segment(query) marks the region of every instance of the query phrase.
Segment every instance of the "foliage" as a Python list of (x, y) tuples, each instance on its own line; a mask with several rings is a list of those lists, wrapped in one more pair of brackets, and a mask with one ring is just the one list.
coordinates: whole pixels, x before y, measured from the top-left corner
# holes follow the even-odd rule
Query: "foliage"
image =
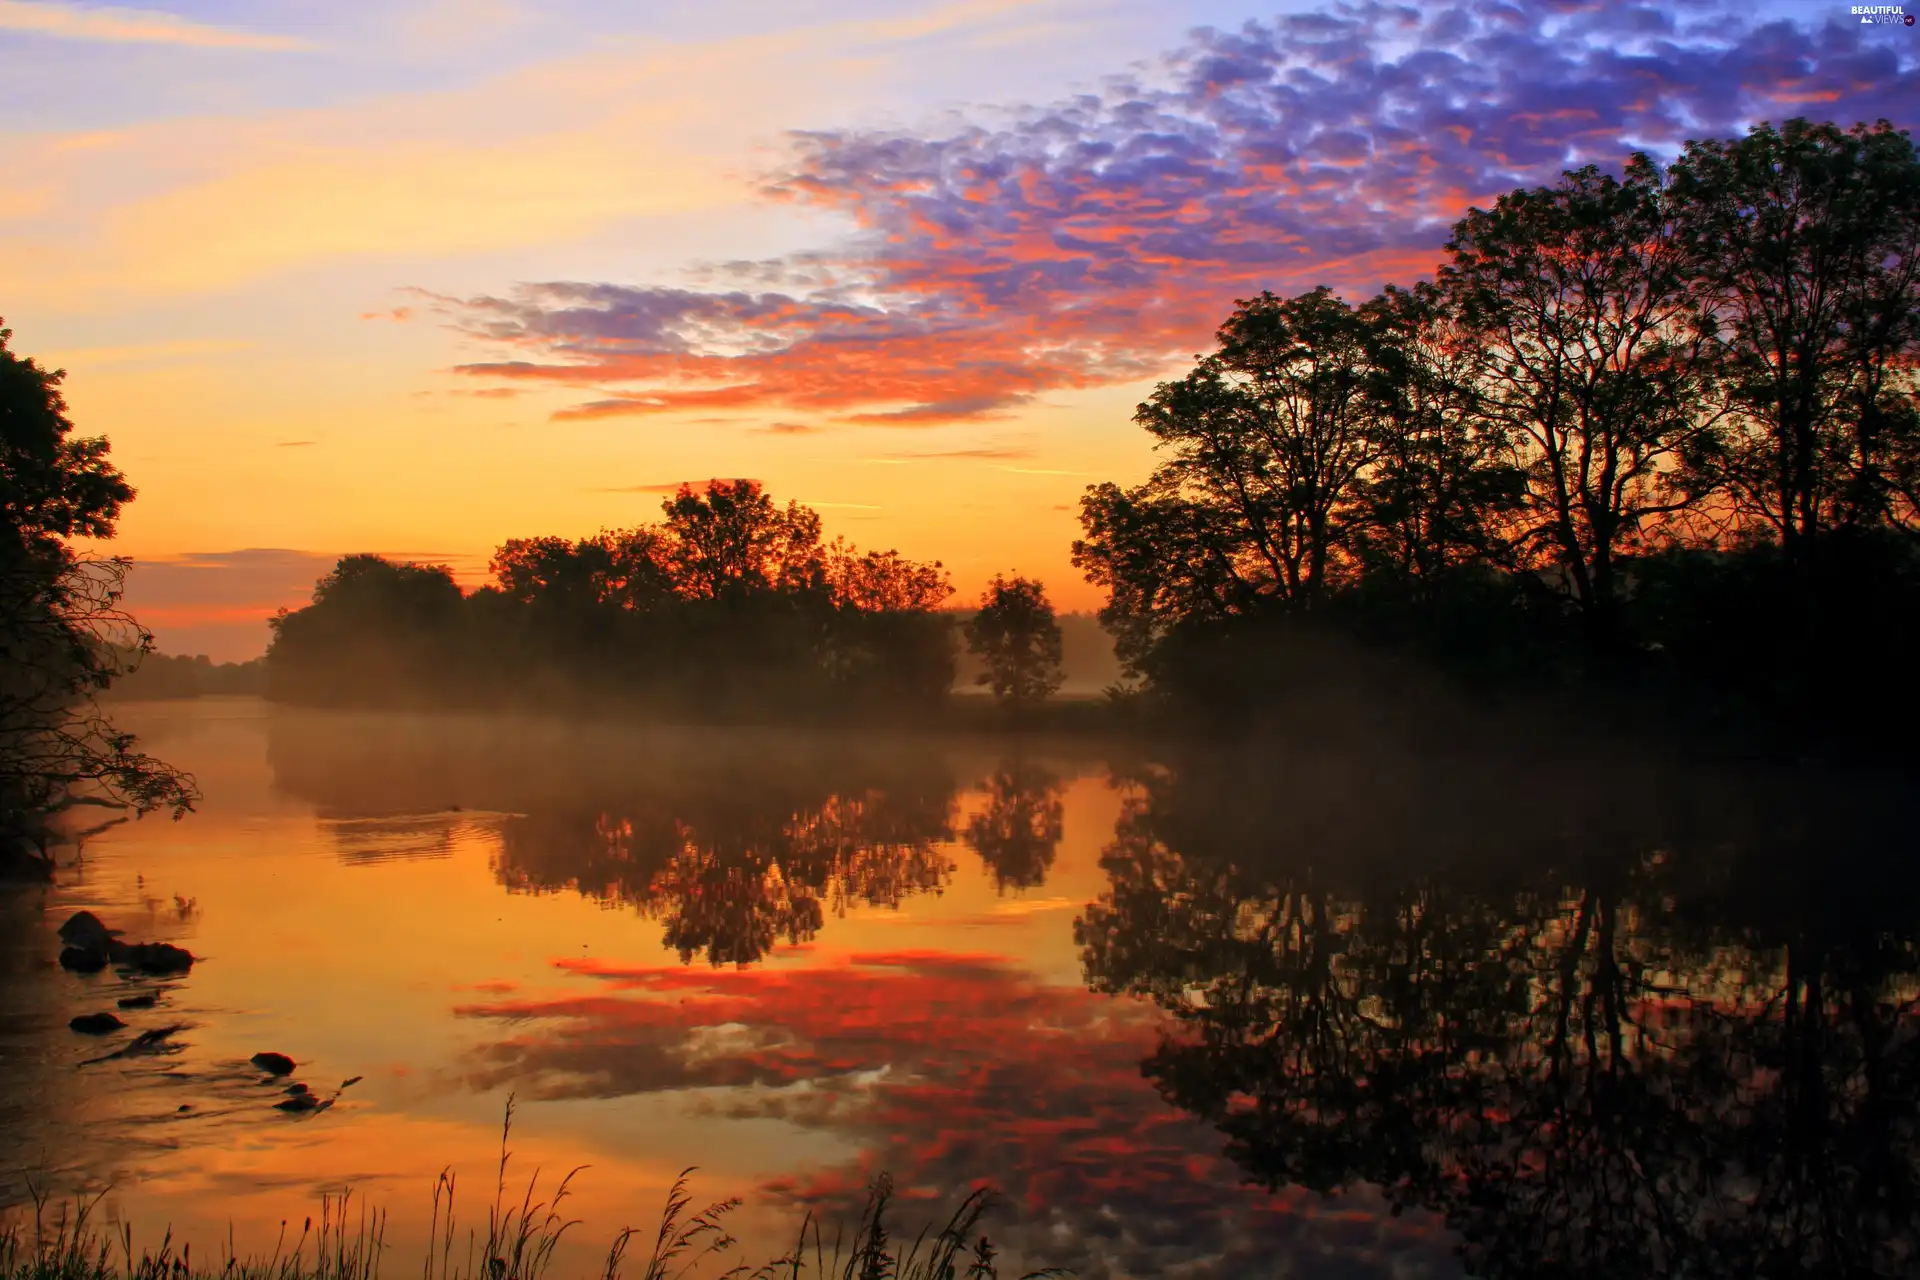
[(133, 490), (111, 462), (105, 438), (75, 438), (60, 389), (65, 373), (47, 370), (7, 349), (10, 331), (0, 328), (0, 864), (15, 856), (21, 840), (45, 844), (53, 814), (79, 804), (184, 814), (197, 797), (191, 778), (139, 751), (132, 737), (115, 729), (97, 709), (96, 697), (151, 649), (151, 639), (120, 606), (128, 561), (82, 554), (72, 538), (108, 539)]
[(259, 696), (265, 690), (265, 662), (258, 658), (242, 662), (215, 662), (206, 655), (167, 655), (151, 651), (139, 660), (139, 665), (117, 681), (108, 691), (111, 698), (132, 700), (155, 700), (217, 696)]
[[(1483, 681), (1628, 693), (1645, 706), (1716, 699), (1791, 749), (1850, 735), (1832, 679), (1853, 652), (1884, 669), (1894, 628), (1920, 608), (1910, 564), (1920, 540), (1920, 165), (1909, 136), (1884, 124), (1847, 131), (1798, 120), (1732, 141), (1691, 142), (1670, 170), (1635, 155), (1616, 177), (1588, 167), (1466, 213), (1435, 281), (1349, 306), (1326, 289), (1241, 302), (1190, 374), (1161, 384), (1136, 414), (1162, 458), (1141, 486), (1095, 485), (1084, 494), (1074, 563), (1109, 596), (1101, 615), (1128, 670), (1176, 705), (1239, 714), (1325, 679), (1330, 661), (1383, 670), (1409, 656)], [(1691, 601), (1674, 584), (1720, 582)], [(1703, 610), (1739, 607), (1741, 626)], [(1912, 702), (1880, 718), (1911, 718)]]
[(967, 845), (979, 855), (993, 878), (997, 892), (1038, 887), (1044, 882), (1063, 836), (1064, 808), (1059, 780), (1045, 768), (1017, 758), (995, 771), (986, 781), (986, 807), (971, 817), (962, 835)]
[(1103, 861), (1110, 887), (1075, 925), (1090, 986), (1154, 999), (1172, 1025), (1141, 1069), (1169, 1101), (1214, 1125), (1249, 1181), (1334, 1195), (1363, 1183), (1445, 1220), (1472, 1275), (1612, 1278), (1648, 1275), (1905, 1275), (1920, 1241), (1920, 937), (1914, 930), (1913, 798), (1793, 771), (1732, 786), (1657, 762), (1529, 761), (1528, 767), (1580, 772), (1582, 791), (1515, 793), (1512, 761), (1332, 759), (1319, 747), (1286, 760), (1191, 756), (1141, 779)]
[(1000, 704), (1019, 711), (1041, 703), (1058, 689), (1063, 680), (1061, 631), (1042, 584), (1032, 579), (996, 575), (984, 594), (976, 613), (964, 624), (969, 650), (984, 663), (977, 683), (988, 687)]
[(1911, 138), (1885, 123), (1848, 129), (1795, 119), (1778, 129), (1762, 124), (1742, 139), (1692, 144), (1673, 168), (1678, 233), (1688, 249), (1693, 285), (1714, 355), (1715, 394), (1727, 417), (1716, 438), (1696, 463), (1725, 494), (1724, 524), (1781, 546), (1796, 561), (1823, 538), (1892, 522), (1913, 533), (1920, 506), (1920, 415), (1916, 411), (1913, 353), (1920, 336), (1920, 168)]
[(271, 697), (322, 704), (465, 705), (533, 703), (579, 707), (617, 703), (690, 716), (736, 718), (822, 713), (830, 709), (908, 713), (938, 703), (952, 682), (955, 658), (949, 623), (938, 608), (952, 592), (942, 566), (911, 561), (892, 551), (859, 552), (841, 540), (822, 544), (818, 515), (796, 503), (778, 507), (753, 480), (715, 480), (698, 494), (688, 485), (663, 503), (663, 522), (572, 541), (554, 537), (509, 540), (492, 558), (493, 585), (465, 594), (443, 566), (392, 563), (375, 556), (350, 556), (317, 585), (311, 605), (276, 617), (267, 662)]

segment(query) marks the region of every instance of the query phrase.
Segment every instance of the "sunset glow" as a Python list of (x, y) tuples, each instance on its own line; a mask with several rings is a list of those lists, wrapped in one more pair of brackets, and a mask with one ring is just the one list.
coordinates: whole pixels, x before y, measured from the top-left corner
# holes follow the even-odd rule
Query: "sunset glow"
[(1430, 273), (1459, 214), (1522, 184), (1819, 106), (1835, 119), (1912, 123), (1917, 49), (1909, 31), (1848, 26), (1842, 6), (1535, 4), (1416, 9), (1290, 5), (1277, 14), (1216, 1), (990, 0), (607, 6), (418, 1), (386, 7), (182, 2), (166, 9), (5, 0), (0, 13), (0, 306), (20, 351), (66, 367), (79, 429), (107, 435), (139, 493), (115, 548), (139, 560), (130, 598), (166, 651), (257, 656), (273, 608), (299, 603), (337, 555), (363, 550), (443, 562), (476, 586), (492, 549), (511, 536), (587, 533), (656, 519), (660, 494), (682, 480), (745, 475), (820, 510), (829, 532), (947, 564), (964, 599), (997, 570), (1038, 575), (1065, 609), (1101, 603), (1066, 560), (1086, 484), (1143, 477), (1151, 456), (1129, 417), (1146, 390), (1199, 350), (1237, 297), (1330, 284), (1352, 296)]

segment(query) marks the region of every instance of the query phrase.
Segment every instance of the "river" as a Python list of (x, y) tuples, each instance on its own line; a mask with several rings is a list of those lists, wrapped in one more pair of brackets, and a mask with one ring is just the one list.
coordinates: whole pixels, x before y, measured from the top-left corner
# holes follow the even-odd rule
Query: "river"
[[(1544, 781), (1510, 765), (1225, 755), (1205, 767), (1097, 744), (285, 710), (241, 698), (120, 706), (147, 748), (196, 774), (206, 800), (181, 823), (153, 817), (104, 829), (67, 854), (54, 886), (0, 891), (0, 1207), (94, 1199), (96, 1220), (195, 1242), (196, 1255), (266, 1249), (341, 1192), (385, 1214), (390, 1271), (419, 1266), (436, 1176), (455, 1170), (460, 1231), (486, 1221), (511, 1094), (509, 1188), (571, 1180), (561, 1272), (591, 1270), (620, 1225), (650, 1227), (673, 1179), (689, 1166), (696, 1197), (741, 1196), (734, 1260), (760, 1261), (784, 1249), (804, 1210), (849, 1218), (875, 1176), (891, 1175), (908, 1233), (984, 1182), (1003, 1197), (987, 1228), (1023, 1264), (1072, 1266), (1080, 1276), (1524, 1274), (1566, 1251), (1712, 1275), (1791, 1256), (1894, 1273), (1915, 1257), (1915, 1098), (1920, 1089), (1910, 871), (1824, 906), (1795, 869), (1809, 856), (1910, 856), (1913, 830), (1875, 809), (1826, 846), (1754, 798), (1783, 788), (1561, 772)], [(199, 957), (177, 980), (61, 971), (56, 927), (83, 908), (135, 939), (172, 941)], [(69, 1018), (154, 995), (105, 1038), (69, 1031)], [(330, 1104), (302, 1114), (278, 1109), (291, 1080)], [(113, 1056), (142, 1031), (170, 1027), (160, 1052)], [(271, 1078), (247, 1061), (264, 1050), (296, 1060), (291, 1077)]]

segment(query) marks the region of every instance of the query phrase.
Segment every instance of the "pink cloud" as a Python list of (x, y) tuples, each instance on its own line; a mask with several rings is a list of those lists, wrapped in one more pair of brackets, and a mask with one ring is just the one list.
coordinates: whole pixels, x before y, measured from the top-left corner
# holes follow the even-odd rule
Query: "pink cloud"
[(709, 290), (582, 282), (532, 284), (509, 295), (437, 300), (465, 330), (498, 345), (502, 357), (462, 368), (506, 386), (543, 382), (598, 392), (556, 416), (590, 418), (774, 407), (841, 414), (849, 422), (906, 427), (997, 417), (1041, 394), (1152, 377), (1193, 353), (1239, 296), (1327, 283), (1353, 293), (1426, 275), (1438, 261), (1451, 224), (1468, 206), (1587, 162), (1613, 166), (1635, 147), (1671, 153), (1689, 136), (1732, 133), (1752, 121), (1810, 112), (1839, 119), (1912, 118), (1920, 87), (1893, 44), (1843, 24), (1753, 23), (1738, 6), (1558, 3), (1471, 3), (1431, 13), (1370, 3), (1195, 34), (1149, 77), (1116, 79), (1105, 91), (995, 114), (948, 133), (854, 130), (798, 134), (790, 166), (767, 181), (768, 196), (843, 213), (858, 230), (832, 250), (722, 269), (745, 287)]

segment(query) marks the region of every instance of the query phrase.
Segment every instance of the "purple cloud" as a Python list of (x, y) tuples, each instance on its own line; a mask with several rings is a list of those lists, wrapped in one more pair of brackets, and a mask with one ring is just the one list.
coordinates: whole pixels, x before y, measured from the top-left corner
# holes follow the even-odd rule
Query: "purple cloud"
[(767, 180), (767, 196), (842, 212), (858, 230), (834, 250), (722, 269), (755, 289), (715, 290), (569, 282), (528, 285), (508, 296), (440, 300), (466, 331), (500, 345), (502, 359), (462, 366), (472, 376), (595, 387), (597, 395), (560, 416), (591, 417), (773, 408), (835, 413), (855, 422), (908, 427), (997, 416), (1041, 393), (1142, 379), (1193, 353), (1239, 296), (1327, 283), (1353, 293), (1428, 274), (1459, 214), (1518, 185), (1548, 182), (1577, 164), (1616, 165), (1635, 148), (1671, 155), (1689, 137), (1728, 135), (1762, 119), (1914, 120), (1920, 78), (1882, 29), (1748, 20), (1736, 6), (1472, 2), (1431, 12), (1373, 3), (1195, 33), (1148, 76), (1116, 78), (1101, 91), (999, 113), (946, 133), (857, 130), (797, 134), (790, 166)]

